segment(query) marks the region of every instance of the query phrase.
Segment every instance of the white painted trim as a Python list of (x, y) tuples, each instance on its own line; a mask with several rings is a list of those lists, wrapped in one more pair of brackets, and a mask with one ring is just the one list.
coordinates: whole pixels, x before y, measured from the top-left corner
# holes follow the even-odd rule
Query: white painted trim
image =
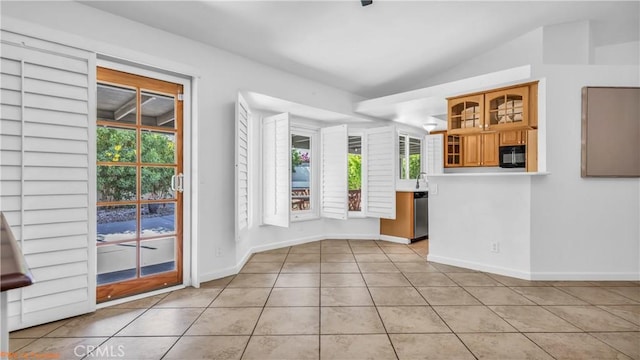
[(186, 287), (185, 285), (177, 285), (174, 286), (157, 290), (136, 295), (132, 296), (101, 303), (96, 305), (96, 309), (100, 309), (121, 304), (154, 296), (182, 289)]
[(472, 262), (456, 259), (445, 257), (428, 254), (427, 257), (427, 261), (475, 270), (496, 274), (517, 278), (526, 280), (530, 280), (530, 273), (514, 269), (499, 267), (487, 264)]
[(379, 235), (379, 240), (387, 241), (396, 243), (405, 244), (410, 244), (411, 240), (407, 238), (393, 236), (387, 235), (381, 235), (383, 234)]
[(640, 281), (640, 274), (636, 272), (608, 272), (604, 273), (584, 272), (531, 272), (531, 280), (566, 281), (574, 281), (578, 280), (583, 281)]
[(95, 311), (96, 307), (97, 269), (97, 248), (96, 244), (97, 228), (97, 174), (96, 163), (97, 159), (96, 138), (97, 104), (97, 68), (97, 59), (95, 54), (91, 54), (88, 61), (88, 122), (87, 126), (88, 136), (88, 186), (88, 203), (87, 207), (88, 213), (87, 223), (88, 231), (87, 238), (88, 236), (88, 300), (91, 311)]
[(200, 77), (193, 76), (191, 81), (192, 85), (191, 90), (191, 106), (189, 110), (191, 114), (191, 145), (190, 149), (191, 160), (190, 165), (191, 177), (190, 182), (191, 194), (190, 198), (191, 204), (190, 224), (191, 248), (191, 270), (191, 285), (196, 288), (200, 288), (200, 276), (198, 272), (199, 218), (199, 153), (198, 148), (199, 144), (198, 140), (199, 114), (198, 110), (199, 86)]

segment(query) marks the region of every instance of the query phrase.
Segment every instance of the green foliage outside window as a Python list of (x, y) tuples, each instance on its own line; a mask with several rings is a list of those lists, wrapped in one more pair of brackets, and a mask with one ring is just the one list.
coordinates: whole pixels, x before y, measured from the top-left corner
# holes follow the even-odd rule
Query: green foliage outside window
[(349, 190), (356, 190), (361, 189), (362, 182), (361, 179), (361, 162), (362, 156), (355, 154), (348, 154), (348, 178)]
[(414, 155), (409, 155), (409, 179), (416, 179), (419, 175), (421, 171), (420, 156), (420, 154), (412, 154)]
[[(114, 201), (131, 200), (135, 198), (137, 185), (136, 183), (135, 166), (116, 166), (120, 163), (135, 163), (137, 158), (135, 131), (115, 128), (99, 127), (97, 131), (97, 162), (111, 162), (115, 166), (97, 166), (97, 185), (101, 197), (100, 201)], [(142, 162), (157, 164), (175, 164), (175, 143), (166, 135), (157, 133), (143, 132), (142, 137)], [(174, 168), (168, 167), (142, 167), (141, 193), (155, 199), (163, 198), (170, 193), (170, 179), (174, 172)]]

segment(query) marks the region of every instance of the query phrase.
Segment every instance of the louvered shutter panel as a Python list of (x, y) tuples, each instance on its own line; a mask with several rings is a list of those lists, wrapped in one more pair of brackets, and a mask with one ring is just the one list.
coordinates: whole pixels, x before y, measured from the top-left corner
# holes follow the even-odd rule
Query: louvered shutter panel
[(426, 163), (426, 169), (427, 175), (438, 174), (442, 174), (444, 171), (443, 136), (443, 134), (435, 134), (431, 135), (425, 135)]
[(346, 220), (348, 215), (348, 141), (347, 125), (340, 125), (321, 129), (321, 216), (327, 218), (341, 219)]
[(291, 194), (290, 190), (291, 178), (291, 153), (289, 123), (289, 113), (285, 113), (269, 117), (263, 118), (263, 151), (262, 155), (263, 177), (263, 224), (285, 227), (289, 227), (289, 222), (291, 203)]
[[(92, 69), (95, 63), (95, 55), (57, 45), (49, 44), (44, 52), (30, 47), (2, 42), (0, 56), (1, 87), (0, 108), (0, 209), (5, 213), (34, 277), (35, 285), (11, 291), (8, 295), (8, 323), (11, 330), (27, 327), (93, 311), (95, 307), (95, 240), (89, 226), (89, 212), (96, 209), (89, 204), (89, 109), (95, 108), (95, 100), (89, 95), (95, 84)], [(4, 39), (21, 39), (19, 35), (3, 32)], [(24, 37), (25, 44), (44, 42)], [(59, 49), (60, 53), (50, 49)]]
[(365, 175), (365, 186), (363, 190), (366, 195), (366, 208), (365, 212), (366, 216), (391, 219), (395, 219), (396, 214), (395, 179), (397, 139), (397, 134), (394, 126), (369, 129), (365, 131), (366, 148), (365, 165), (363, 171)]
[(246, 102), (239, 93), (236, 105), (236, 147), (235, 152), (236, 164), (236, 215), (237, 239), (240, 239), (240, 232), (247, 229), (248, 225), (249, 214), (248, 205), (249, 178), (248, 163), (249, 137), (248, 125), (250, 114), (249, 108)]

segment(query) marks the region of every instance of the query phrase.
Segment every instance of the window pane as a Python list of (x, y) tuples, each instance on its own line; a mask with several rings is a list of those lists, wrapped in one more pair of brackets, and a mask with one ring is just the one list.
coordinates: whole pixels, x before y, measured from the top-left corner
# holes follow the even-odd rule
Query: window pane
[(149, 200), (170, 199), (175, 197), (174, 191), (171, 188), (171, 180), (175, 173), (176, 169), (172, 167), (141, 167), (141, 173), (142, 177), (141, 184), (142, 188), (141, 195), (142, 199)]
[(170, 202), (162, 203), (154, 202), (154, 203), (141, 204), (141, 237), (154, 237), (164, 235), (170, 235), (175, 233), (176, 227), (176, 221), (175, 202)]
[(416, 179), (419, 175), (421, 171), (421, 140), (416, 138), (409, 138), (409, 179)]
[(141, 93), (142, 119), (142, 125), (155, 126), (175, 129), (175, 111), (174, 107), (175, 103), (174, 98), (166, 95), (155, 94), (146, 91)]
[(97, 188), (98, 192), (97, 197), (98, 202), (105, 202), (126, 201), (135, 200), (137, 187), (136, 178), (136, 170), (135, 166), (97, 166)]
[(399, 161), (398, 163), (400, 168), (399, 169), (400, 179), (406, 179), (406, 136), (400, 134), (399, 139)]
[(362, 140), (360, 136), (349, 136), (349, 140), (348, 147), (349, 151), (348, 158), (348, 171), (349, 191), (348, 195), (349, 205), (349, 211), (361, 211), (361, 187), (362, 183), (361, 178), (361, 162), (362, 158), (361, 151), (362, 153), (361, 144)]
[(97, 161), (106, 162), (136, 162), (136, 135), (135, 130), (113, 128), (109, 127), (98, 127), (96, 133)]
[(175, 265), (176, 261), (175, 256), (175, 251), (176, 247), (175, 242), (175, 238), (163, 238), (161, 239), (156, 239), (141, 242), (140, 256), (141, 268), (141, 275), (144, 276), (175, 270)]
[(311, 174), (311, 138), (307, 136), (297, 135), (292, 135), (291, 166), (292, 171), (291, 178), (291, 188), (292, 194), (291, 199), (291, 207), (292, 211), (310, 210), (311, 206), (310, 201), (312, 172)]
[(136, 91), (132, 89), (123, 88), (110, 85), (98, 84), (97, 89), (97, 116), (98, 120), (119, 122), (132, 124), (136, 124)]
[(97, 284), (99, 285), (127, 280), (136, 278), (136, 270), (137, 264), (136, 257), (137, 255), (136, 242), (130, 242), (101, 246), (97, 246)]
[(128, 239), (135, 239), (137, 226), (136, 209), (136, 205), (122, 205), (118, 206), (97, 206), (97, 241), (101, 242), (118, 241)]
[(171, 133), (154, 132), (143, 130), (141, 134), (142, 149), (141, 160), (144, 163), (167, 164), (175, 164), (175, 159), (176, 148), (175, 145), (175, 134)]

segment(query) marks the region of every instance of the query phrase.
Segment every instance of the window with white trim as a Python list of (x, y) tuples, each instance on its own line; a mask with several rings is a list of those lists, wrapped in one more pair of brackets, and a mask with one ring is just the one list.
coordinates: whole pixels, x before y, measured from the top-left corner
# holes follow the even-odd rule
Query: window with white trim
[(422, 141), (420, 138), (412, 137), (406, 134), (400, 134), (398, 138), (398, 160), (399, 170), (398, 168), (399, 179), (416, 179), (422, 171), (421, 163), (422, 161), (421, 157), (422, 149)]
[(300, 220), (308, 218), (314, 218), (318, 216), (317, 200), (318, 196), (317, 180), (319, 173), (318, 164), (319, 158), (317, 148), (318, 131), (302, 128), (292, 127), (290, 131), (290, 138), (291, 144), (290, 149), (291, 157), (290, 196), (291, 220)]
[(361, 134), (356, 135), (348, 135), (348, 163), (347, 167), (348, 175), (348, 197), (349, 213), (360, 213), (362, 210), (362, 186), (363, 182), (362, 175), (363, 175), (362, 170), (363, 154), (362, 147), (363, 143)]

